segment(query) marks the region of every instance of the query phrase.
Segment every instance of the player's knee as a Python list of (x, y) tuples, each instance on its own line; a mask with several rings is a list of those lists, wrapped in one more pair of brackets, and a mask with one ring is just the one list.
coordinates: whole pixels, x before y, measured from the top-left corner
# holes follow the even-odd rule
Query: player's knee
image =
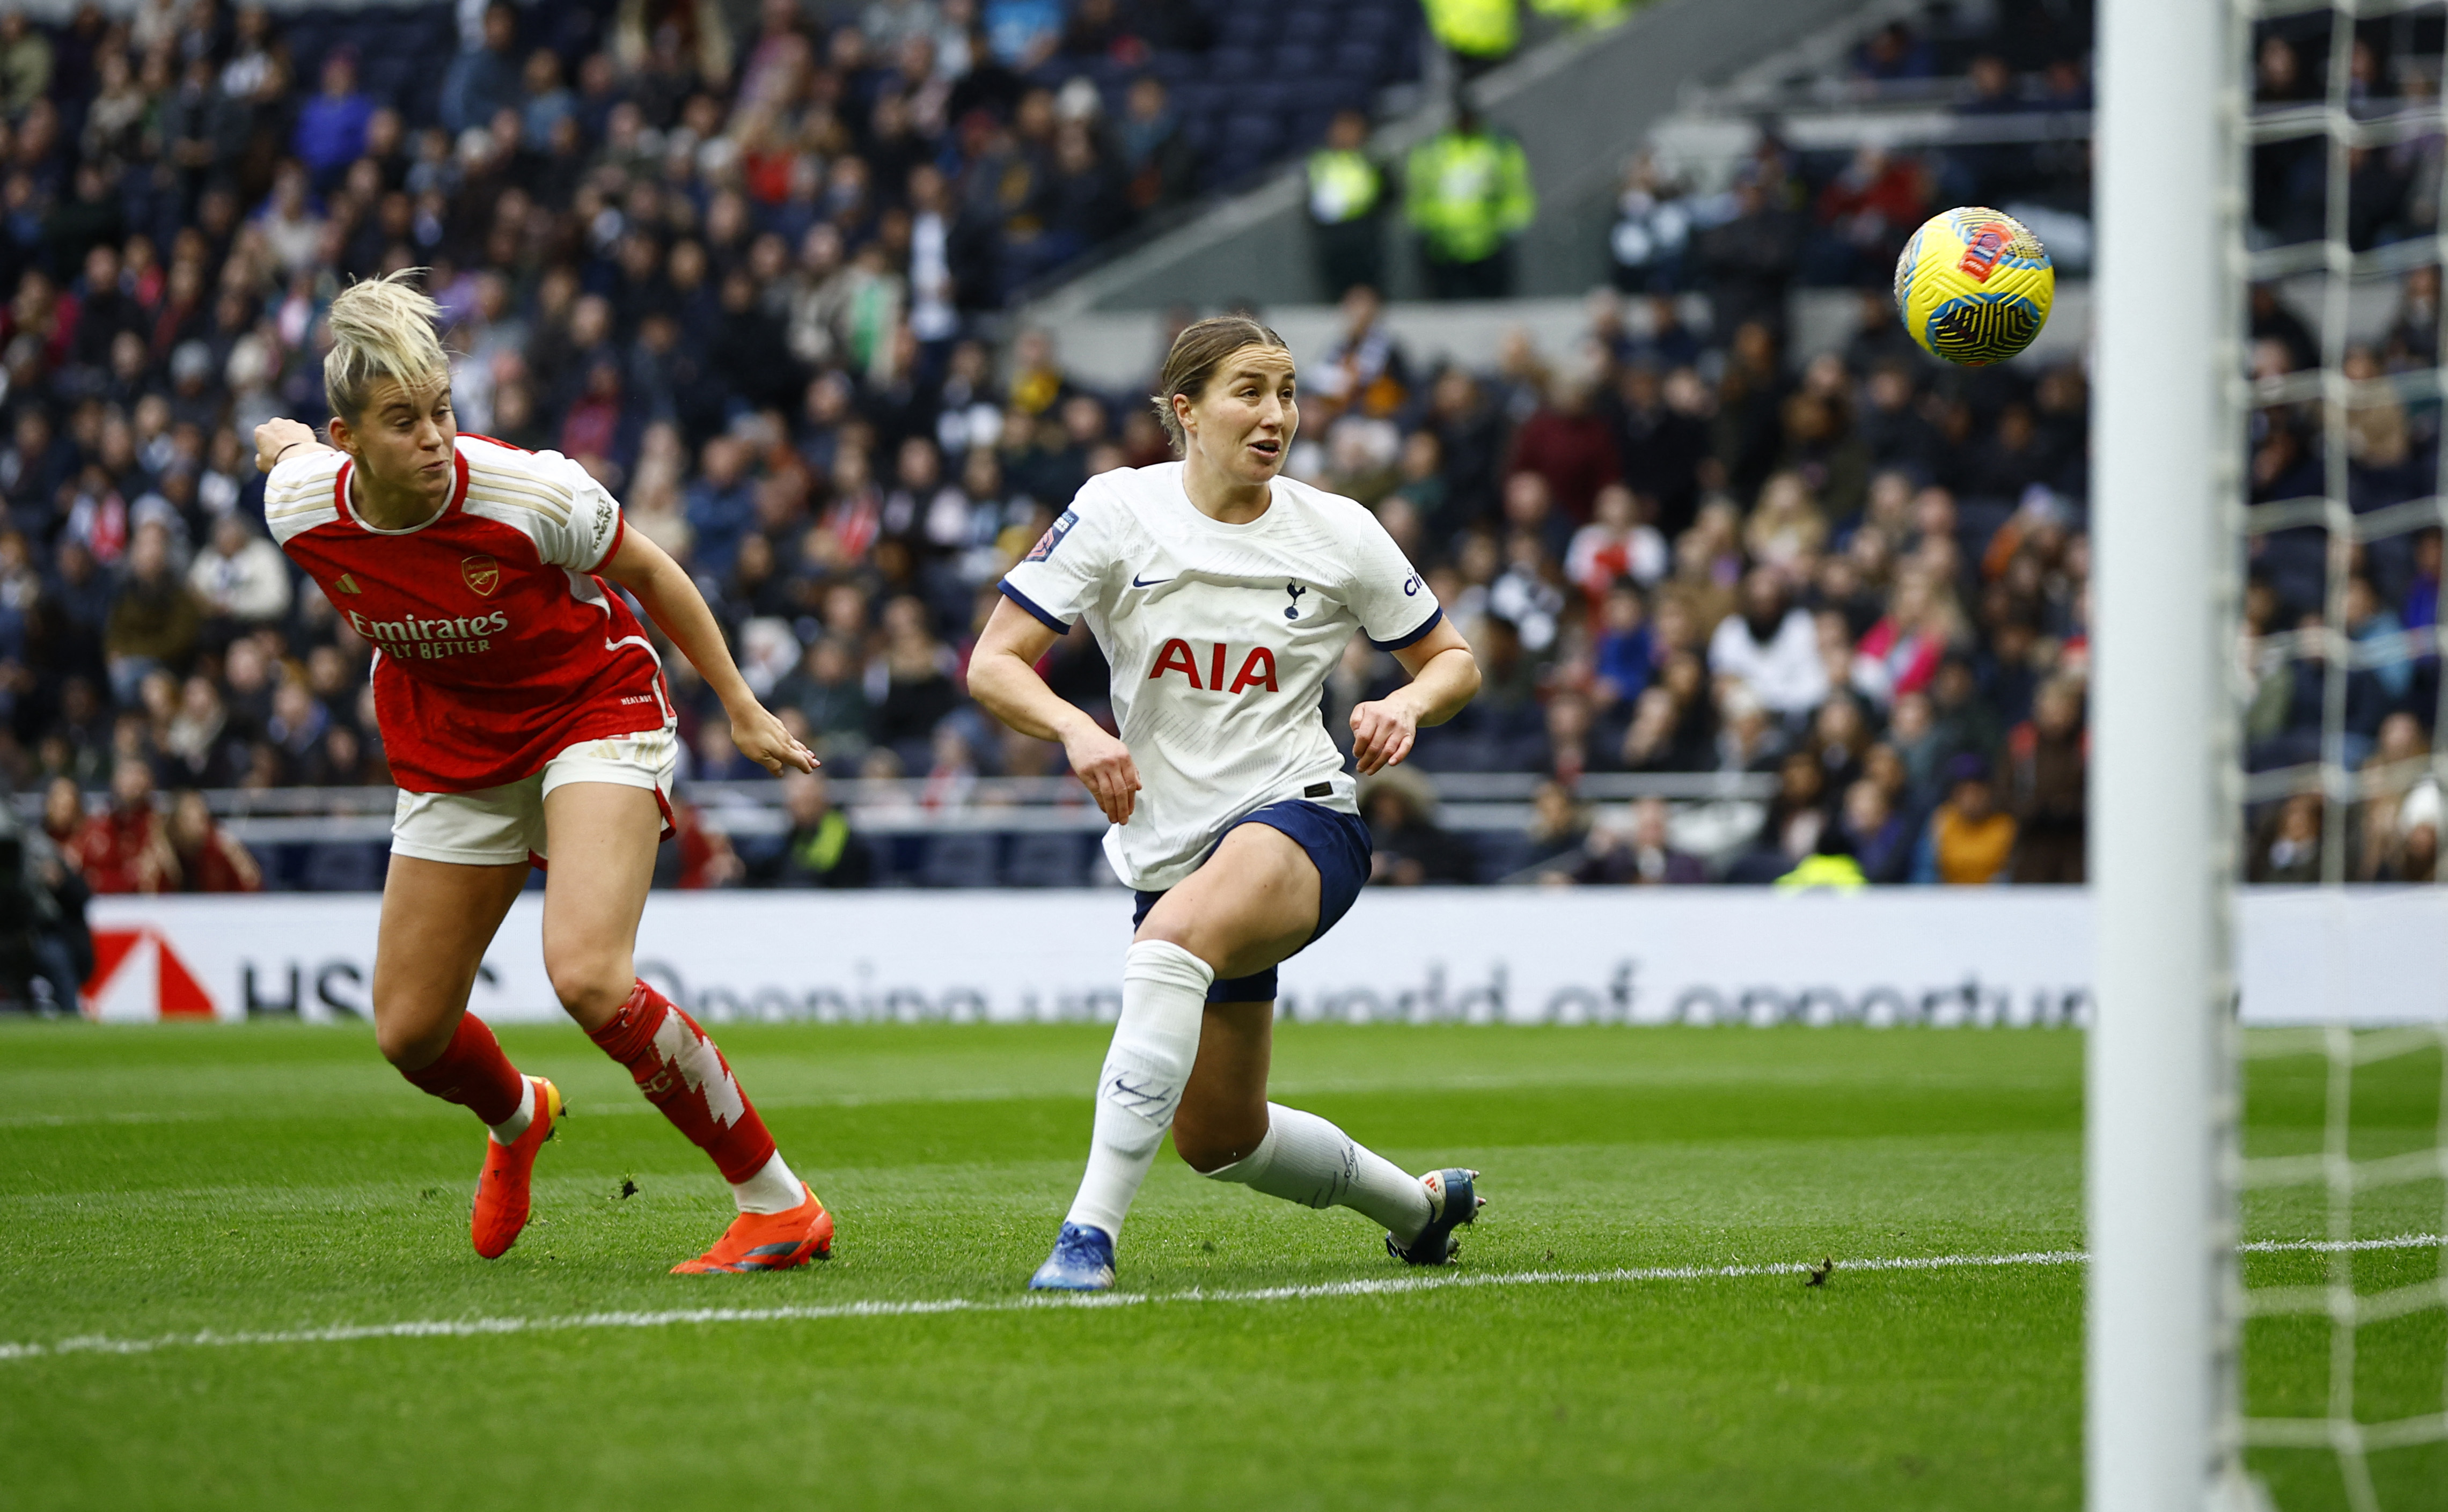
[(1175, 1131), (1176, 1155), (1194, 1171), (1206, 1175), (1231, 1164), (1241, 1157), (1225, 1142), (1210, 1139), (1186, 1139), (1177, 1124)]
[(1195, 914), (1188, 910), (1169, 910), (1160, 908), (1147, 918), (1134, 934), (1134, 943), (1160, 941), (1176, 946), (1203, 961), (1212, 968), (1217, 967), (1215, 945), (1210, 930), (1202, 928)]
[(594, 1027), (616, 1013), (634, 990), (634, 977), (624, 962), (613, 961), (607, 954), (581, 949), (548, 954), (545, 962), (548, 978), (563, 1007), (583, 1026)]
[(388, 1062), (403, 1072), (418, 1071), (432, 1063), (447, 1048), (451, 1039), (451, 1025), (437, 1029), (421, 1025), (409, 1025), (378, 1016), (376, 1029), (378, 1050)]
[(1262, 1117), (1253, 1129), (1240, 1120), (1218, 1122), (1204, 1120), (1185, 1121), (1177, 1117), (1173, 1131), (1176, 1152), (1185, 1163), (1201, 1175), (1211, 1175), (1248, 1157), (1265, 1138), (1266, 1127)]

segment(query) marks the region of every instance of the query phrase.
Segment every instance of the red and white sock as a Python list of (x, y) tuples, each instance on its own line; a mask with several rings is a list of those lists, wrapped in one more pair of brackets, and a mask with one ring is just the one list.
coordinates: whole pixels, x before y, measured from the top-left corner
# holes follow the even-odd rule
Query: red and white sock
[(449, 1044), (437, 1059), (422, 1068), (401, 1071), (405, 1079), (428, 1094), (469, 1108), (490, 1128), (499, 1128), (517, 1120), (533, 1089), (509, 1061), (488, 1025), (474, 1014), (463, 1014)]
[(641, 980), (623, 1008), (589, 1037), (611, 1058), (627, 1067), (641, 1091), (681, 1132), (709, 1155), (731, 1186), (742, 1213), (786, 1212), (806, 1200), (800, 1181), (781, 1158), (760, 1117), (739, 1087), (720, 1051), (688, 1014)]
[(514, 1143), (533, 1123), (536, 1102), (535, 1083), (532, 1079), (521, 1076), (521, 1100), (509, 1119), (488, 1125), (488, 1133), (495, 1142), (505, 1145)]

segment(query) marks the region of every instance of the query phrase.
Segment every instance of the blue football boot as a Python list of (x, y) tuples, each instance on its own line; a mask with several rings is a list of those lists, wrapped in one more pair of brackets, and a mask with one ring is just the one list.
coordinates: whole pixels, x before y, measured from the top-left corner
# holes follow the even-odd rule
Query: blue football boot
[(1050, 1255), (1030, 1279), (1028, 1290), (1086, 1292), (1109, 1292), (1115, 1284), (1114, 1239), (1100, 1228), (1064, 1222)]
[(1474, 1184), (1478, 1171), (1455, 1168), (1432, 1172), (1421, 1178), (1431, 1203), (1431, 1216), (1425, 1228), (1406, 1246), (1389, 1232), (1385, 1235), (1387, 1253), (1409, 1265), (1435, 1266), (1445, 1264), (1459, 1251), (1460, 1241), (1455, 1229), (1474, 1222), (1479, 1209), (1485, 1205), (1485, 1199), (1475, 1196)]

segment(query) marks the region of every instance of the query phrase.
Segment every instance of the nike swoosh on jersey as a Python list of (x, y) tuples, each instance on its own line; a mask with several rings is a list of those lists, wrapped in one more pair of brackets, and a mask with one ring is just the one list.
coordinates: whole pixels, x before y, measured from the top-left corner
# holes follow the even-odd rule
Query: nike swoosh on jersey
[(1157, 585), (1175, 580), (1170, 577), (1163, 579), (1143, 581), (1135, 574), (1131, 584), (1135, 587), (1145, 587)]

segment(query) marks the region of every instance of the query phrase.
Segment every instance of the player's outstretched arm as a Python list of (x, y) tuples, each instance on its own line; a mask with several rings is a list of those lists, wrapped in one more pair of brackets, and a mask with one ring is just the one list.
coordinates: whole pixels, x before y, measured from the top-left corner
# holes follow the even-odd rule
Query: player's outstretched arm
[(1381, 700), (1359, 704), (1350, 715), (1356, 773), (1367, 776), (1403, 760), (1413, 748), (1417, 728), (1444, 723), (1465, 706), (1481, 687), (1481, 675), (1469, 646), (1448, 618), (1423, 639), (1393, 653), (1412, 680)]
[(971, 697), (1000, 720), (1023, 735), (1062, 743), (1071, 767), (1112, 823), (1128, 822), (1140, 783), (1131, 754), (1121, 741), (1100, 727), (1085, 713), (1055, 694), (1034, 669), (1056, 640), (1055, 631), (1006, 599), (998, 603), (969, 659), (966, 684)]
[(314, 429), (292, 419), (275, 418), (256, 427), (257, 463), (259, 470), (268, 474), (285, 457), (298, 452), (300, 449), (318, 451), (332, 450), (322, 444)]
[(743, 754), (778, 775), (785, 767), (813, 771), (818, 761), (755, 697), (736, 668), (719, 627), (693, 581), (664, 551), (640, 532), (628, 530), (600, 572), (635, 595), (648, 615), (717, 694), (730, 718), (733, 742)]

